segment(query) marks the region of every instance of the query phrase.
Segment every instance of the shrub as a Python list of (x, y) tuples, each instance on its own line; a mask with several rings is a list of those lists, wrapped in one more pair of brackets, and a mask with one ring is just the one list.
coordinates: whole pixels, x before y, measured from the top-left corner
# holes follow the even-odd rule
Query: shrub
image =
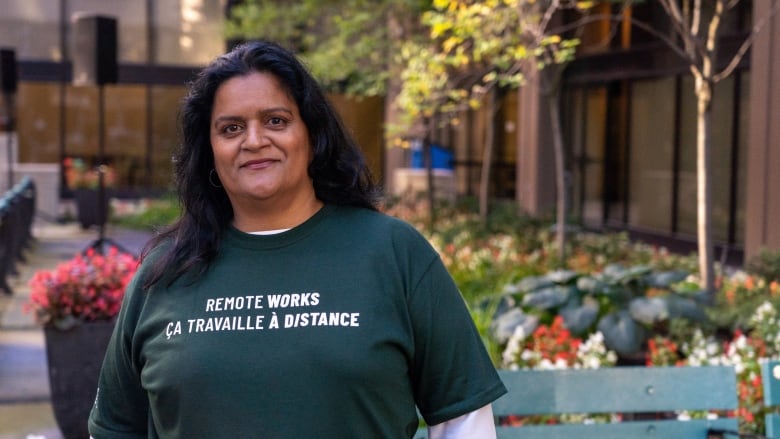
[(115, 248), (111, 248), (106, 255), (100, 254), (90, 248), (85, 255), (78, 254), (72, 259), (58, 265), (53, 271), (41, 270), (35, 273), (29, 282), (31, 290), (30, 300), (26, 305), (26, 310), (33, 313), (36, 321), (42, 325), (65, 330), (86, 321), (109, 320), (115, 317), (119, 310), (126, 287), (136, 270), (138, 262), (134, 256), (120, 252)]
[(762, 248), (759, 253), (748, 261), (745, 268), (748, 273), (756, 275), (770, 281), (780, 281), (780, 249), (773, 250)]

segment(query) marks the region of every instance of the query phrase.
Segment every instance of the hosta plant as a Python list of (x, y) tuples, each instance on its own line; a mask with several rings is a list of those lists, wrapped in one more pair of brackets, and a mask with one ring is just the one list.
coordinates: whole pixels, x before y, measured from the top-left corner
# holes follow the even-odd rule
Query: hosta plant
[(529, 276), (505, 287), (504, 294), (505, 305), (494, 321), (494, 337), (504, 343), (519, 325), (526, 331), (533, 331), (537, 323), (549, 321), (555, 316), (562, 316), (564, 326), (576, 335), (586, 335), (597, 331), (602, 333), (607, 347), (623, 355), (641, 353), (655, 326), (667, 324), (671, 319), (706, 320), (706, 295), (690, 287), (685, 281), (689, 274), (684, 271), (655, 271), (649, 267), (641, 265), (626, 267), (616, 264), (609, 264), (601, 271), (587, 275), (568, 270), (557, 270), (541, 276)]

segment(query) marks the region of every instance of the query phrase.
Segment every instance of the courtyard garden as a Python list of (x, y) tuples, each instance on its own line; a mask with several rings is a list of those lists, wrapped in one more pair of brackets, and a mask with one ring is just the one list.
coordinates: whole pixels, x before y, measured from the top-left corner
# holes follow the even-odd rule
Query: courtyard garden
[[(383, 210), (416, 226), (440, 254), (466, 300), (475, 323), (497, 368), (520, 369), (591, 368), (631, 365), (662, 366), (734, 365), (738, 378), (740, 431), (763, 434), (763, 416), (768, 409), (764, 408), (759, 364), (762, 360), (780, 358), (780, 253), (766, 250), (740, 267), (717, 266), (717, 290), (709, 292), (699, 289), (696, 254), (674, 254), (663, 248), (630, 240), (625, 233), (593, 233), (572, 226), (568, 231), (563, 261), (555, 243), (554, 221), (518, 215), (512, 203), (495, 205), (486, 221), (481, 221), (472, 202), (437, 206), (434, 222), (423, 202), (405, 200), (386, 204)], [(163, 225), (177, 215), (171, 199), (152, 202), (133, 214), (114, 216), (124, 226), (148, 228)], [(702, 413), (685, 413), (680, 416), (706, 416)]]

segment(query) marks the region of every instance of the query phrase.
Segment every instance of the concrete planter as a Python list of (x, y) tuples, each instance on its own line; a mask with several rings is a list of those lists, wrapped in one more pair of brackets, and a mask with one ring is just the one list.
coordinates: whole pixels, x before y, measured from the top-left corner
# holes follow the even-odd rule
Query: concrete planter
[(89, 439), (87, 427), (88, 418), (96, 396), (98, 378), (107, 345), (114, 327), (115, 320), (83, 323), (65, 331), (48, 327), (44, 329), (52, 407), (55, 419), (65, 439)]
[(91, 189), (77, 189), (73, 191), (77, 209), (77, 218), (82, 228), (86, 229), (93, 225), (98, 225), (105, 224), (108, 217), (109, 203), (109, 194), (108, 190), (104, 191), (102, 203), (99, 196), (100, 191)]

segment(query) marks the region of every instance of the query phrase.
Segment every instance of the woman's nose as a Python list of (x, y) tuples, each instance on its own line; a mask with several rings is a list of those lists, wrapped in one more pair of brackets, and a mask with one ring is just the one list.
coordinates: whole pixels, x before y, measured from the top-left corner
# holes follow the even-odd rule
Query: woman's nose
[(248, 148), (252, 148), (261, 147), (269, 143), (269, 141), (263, 128), (261, 124), (257, 123), (248, 123), (247, 128), (246, 135), (243, 144), (244, 147)]

